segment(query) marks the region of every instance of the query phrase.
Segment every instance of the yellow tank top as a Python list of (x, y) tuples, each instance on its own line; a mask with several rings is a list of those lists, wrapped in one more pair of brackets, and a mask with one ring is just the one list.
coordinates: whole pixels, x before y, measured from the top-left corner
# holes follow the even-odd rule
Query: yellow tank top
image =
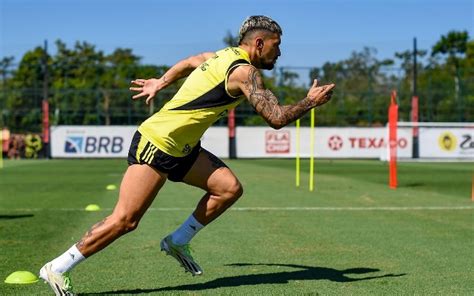
[(241, 102), (242, 98), (231, 96), (227, 90), (227, 82), (229, 71), (238, 66), (250, 63), (248, 53), (237, 47), (229, 47), (216, 52), (214, 56), (203, 63), (190, 74), (175, 96), (156, 113), (141, 124), (138, 129), (140, 133), (162, 151), (172, 156), (179, 157), (186, 156), (199, 141), (206, 130), (221, 117), (225, 116), (228, 110), (233, 108)]

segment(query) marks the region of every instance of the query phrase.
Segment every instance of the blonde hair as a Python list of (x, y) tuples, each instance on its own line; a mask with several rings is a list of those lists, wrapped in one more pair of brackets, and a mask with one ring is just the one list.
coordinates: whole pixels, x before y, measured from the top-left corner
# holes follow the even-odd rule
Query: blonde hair
[(277, 34), (282, 35), (282, 30), (278, 23), (269, 17), (261, 15), (257, 15), (255, 16), (251, 16), (244, 20), (239, 31), (239, 35), (238, 44), (240, 45), (247, 35), (253, 31), (262, 30)]

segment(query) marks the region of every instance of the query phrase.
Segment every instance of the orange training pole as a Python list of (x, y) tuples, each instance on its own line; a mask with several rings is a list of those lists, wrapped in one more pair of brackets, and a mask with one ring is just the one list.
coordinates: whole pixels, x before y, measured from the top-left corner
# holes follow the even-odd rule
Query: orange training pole
[(389, 149), (390, 153), (389, 176), (389, 186), (392, 190), (397, 188), (397, 134), (398, 112), (398, 106), (396, 102), (396, 95), (397, 97), (396, 91), (392, 91), (391, 96), (391, 103), (389, 109)]

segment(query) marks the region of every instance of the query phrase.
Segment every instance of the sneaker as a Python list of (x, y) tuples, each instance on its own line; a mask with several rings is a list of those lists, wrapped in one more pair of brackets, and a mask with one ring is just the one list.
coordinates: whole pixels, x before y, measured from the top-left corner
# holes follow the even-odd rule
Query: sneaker
[(170, 255), (176, 259), (185, 270), (185, 271), (190, 272), (193, 276), (198, 275), (202, 275), (203, 271), (199, 265), (195, 262), (191, 254), (189, 244), (183, 245), (177, 245), (173, 243), (171, 239), (171, 234), (162, 240), (160, 244), (161, 250), (166, 252), (167, 255)]
[(70, 279), (67, 273), (62, 274), (54, 272), (51, 269), (52, 263), (47, 263), (41, 268), (40, 273), (40, 278), (50, 285), (56, 296), (73, 296), (72, 288), (72, 284)]

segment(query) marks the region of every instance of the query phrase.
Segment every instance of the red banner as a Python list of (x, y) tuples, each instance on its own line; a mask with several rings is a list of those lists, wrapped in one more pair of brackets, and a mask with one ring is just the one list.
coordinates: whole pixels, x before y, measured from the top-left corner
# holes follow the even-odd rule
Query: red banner
[(388, 113), (389, 119), (389, 148), (390, 154), (389, 177), (389, 186), (392, 190), (397, 188), (397, 134), (398, 112), (398, 106), (396, 102), (396, 95), (397, 97), (396, 91), (392, 91), (391, 98), (391, 102)]

